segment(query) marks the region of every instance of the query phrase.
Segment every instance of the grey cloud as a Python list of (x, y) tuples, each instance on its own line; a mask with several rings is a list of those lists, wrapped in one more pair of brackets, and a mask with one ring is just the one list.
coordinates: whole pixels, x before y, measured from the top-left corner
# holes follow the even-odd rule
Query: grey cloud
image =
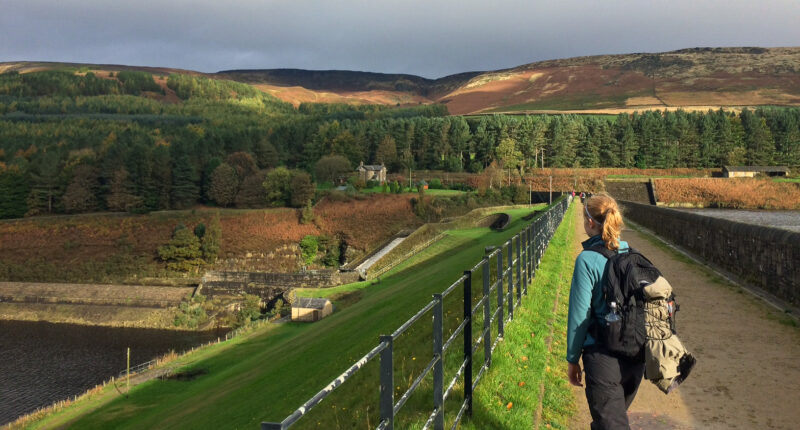
[(0, 19), (0, 61), (30, 60), (83, 62), (175, 67), (209, 72), (238, 68), (273, 68), (342, 69), (415, 74), (432, 78), (465, 71), (498, 69), (548, 59), (585, 55), (637, 52), (656, 52), (698, 46), (797, 46), (800, 9), (790, 0), (767, 0), (758, 2), (676, 0), (665, 2), (635, 0), (597, 1), (564, 0), (556, 2), (513, 0), (492, 3), (472, 0), (327, 0), (254, 0), (223, 2), (202, 0), (158, 2), (153, 0), (130, 2), (93, 0), (5, 1)]

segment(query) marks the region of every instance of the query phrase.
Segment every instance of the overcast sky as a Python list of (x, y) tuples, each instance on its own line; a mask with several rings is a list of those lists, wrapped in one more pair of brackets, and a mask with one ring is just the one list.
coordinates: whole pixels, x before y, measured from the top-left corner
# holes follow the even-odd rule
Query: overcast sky
[(255, 0), (0, 0), (0, 61), (53, 61), (171, 67), (210, 72), (231, 69), (281, 68), (331, 69), (413, 74), (433, 78), (466, 71), (495, 70), (542, 60), (588, 55), (665, 51), (693, 47), (746, 46), (800, 46), (800, 2), (794, 0), (529, 0)]

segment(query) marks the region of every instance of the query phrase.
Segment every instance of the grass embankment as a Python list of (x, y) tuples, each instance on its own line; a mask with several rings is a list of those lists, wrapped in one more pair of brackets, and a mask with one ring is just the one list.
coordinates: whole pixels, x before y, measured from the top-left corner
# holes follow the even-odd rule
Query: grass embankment
[[(133, 388), (127, 397), (119, 396), (110, 388), (65, 410), (30, 424), (28, 428), (55, 428), (66, 424), (81, 429), (204, 428), (257, 428), (261, 421), (282, 419), (378, 343), (378, 335), (392, 332), (427, 303), (433, 293), (442, 291), (484, 255), (484, 247), (504, 242), (526, 225), (520, 217), (531, 210), (519, 209), (512, 212), (515, 221), (504, 232), (493, 232), (486, 228), (467, 229), (461, 234), (452, 234), (394, 269), (379, 282), (362, 289), (360, 299), (348, 307), (315, 324), (290, 323), (266, 328), (246, 338), (185, 357), (179, 363), (181, 372), (197, 372), (193, 380), (159, 379), (146, 382)], [(330, 428), (375, 425), (377, 413), (377, 373), (372, 361), (358, 376), (341, 387), (335, 394), (312, 411), (312, 415), (300, 422), (298, 428)], [(396, 342), (395, 367), (397, 389), (404, 391), (408, 384), (407, 375), (423, 361), (417, 351), (430, 352), (430, 341), (420, 344), (413, 330)], [(461, 301), (456, 293), (446, 304), (449, 316)], [(458, 323), (458, 318), (451, 317), (447, 326)], [(408, 404), (410, 409), (419, 400), (411, 399)], [(422, 323), (427, 331), (430, 338), (430, 324)], [(410, 421), (417, 421), (417, 415), (411, 414)]]
[(467, 430), (565, 428), (575, 408), (574, 400), (564, 375), (564, 358), (566, 354), (566, 326), (569, 294), (571, 266), (574, 260), (573, 243), (575, 217), (571, 206), (542, 259), (535, 278), (522, 302), (522, 307), (515, 309), (515, 319), (506, 329), (506, 337), (493, 354), (491, 370), (475, 391), (473, 419), (465, 421), (462, 428)]

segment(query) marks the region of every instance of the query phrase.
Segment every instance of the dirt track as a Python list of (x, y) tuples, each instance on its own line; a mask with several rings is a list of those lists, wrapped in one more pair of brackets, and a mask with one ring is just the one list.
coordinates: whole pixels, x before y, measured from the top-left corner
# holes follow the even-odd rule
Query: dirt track
[[(665, 395), (647, 380), (643, 381), (637, 397), (629, 410), (631, 429), (798, 429), (800, 425), (800, 329), (787, 323), (788, 319), (782, 312), (736, 287), (729, 284), (715, 281), (701, 265), (682, 261), (674, 252), (655, 245), (642, 234), (629, 228), (623, 232), (623, 239), (646, 255), (662, 272), (674, 288), (681, 310), (677, 316), (678, 334), (685, 345), (699, 361), (687, 381), (671, 394)], [(571, 429), (588, 429), (591, 421), (582, 387), (573, 389), (579, 411), (571, 422)], [(576, 255), (580, 248), (580, 242), (586, 239), (581, 220), (576, 225)], [(575, 212), (579, 218), (583, 212), (582, 208)]]

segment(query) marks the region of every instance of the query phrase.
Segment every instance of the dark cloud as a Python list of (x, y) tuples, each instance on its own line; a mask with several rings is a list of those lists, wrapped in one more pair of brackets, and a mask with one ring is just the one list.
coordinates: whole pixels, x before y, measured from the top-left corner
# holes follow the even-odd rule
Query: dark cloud
[(800, 10), (793, 0), (733, 1), (729, 0), (615, 1), (565, 0), (550, 2), (518, 0), (495, 2), (464, 0), (252, 0), (225, 2), (201, 0), (146, 1), (127, 2), (96, 0), (27, 0), (3, 2), (0, 18), (0, 61), (38, 60), (176, 67), (207, 72), (240, 68), (273, 68), (338, 69), (415, 74), (432, 78), (465, 71), (499, 69), (541, 60), (586, 55), (638, 52), (658, 52), (695, 46), (798, 46)]

